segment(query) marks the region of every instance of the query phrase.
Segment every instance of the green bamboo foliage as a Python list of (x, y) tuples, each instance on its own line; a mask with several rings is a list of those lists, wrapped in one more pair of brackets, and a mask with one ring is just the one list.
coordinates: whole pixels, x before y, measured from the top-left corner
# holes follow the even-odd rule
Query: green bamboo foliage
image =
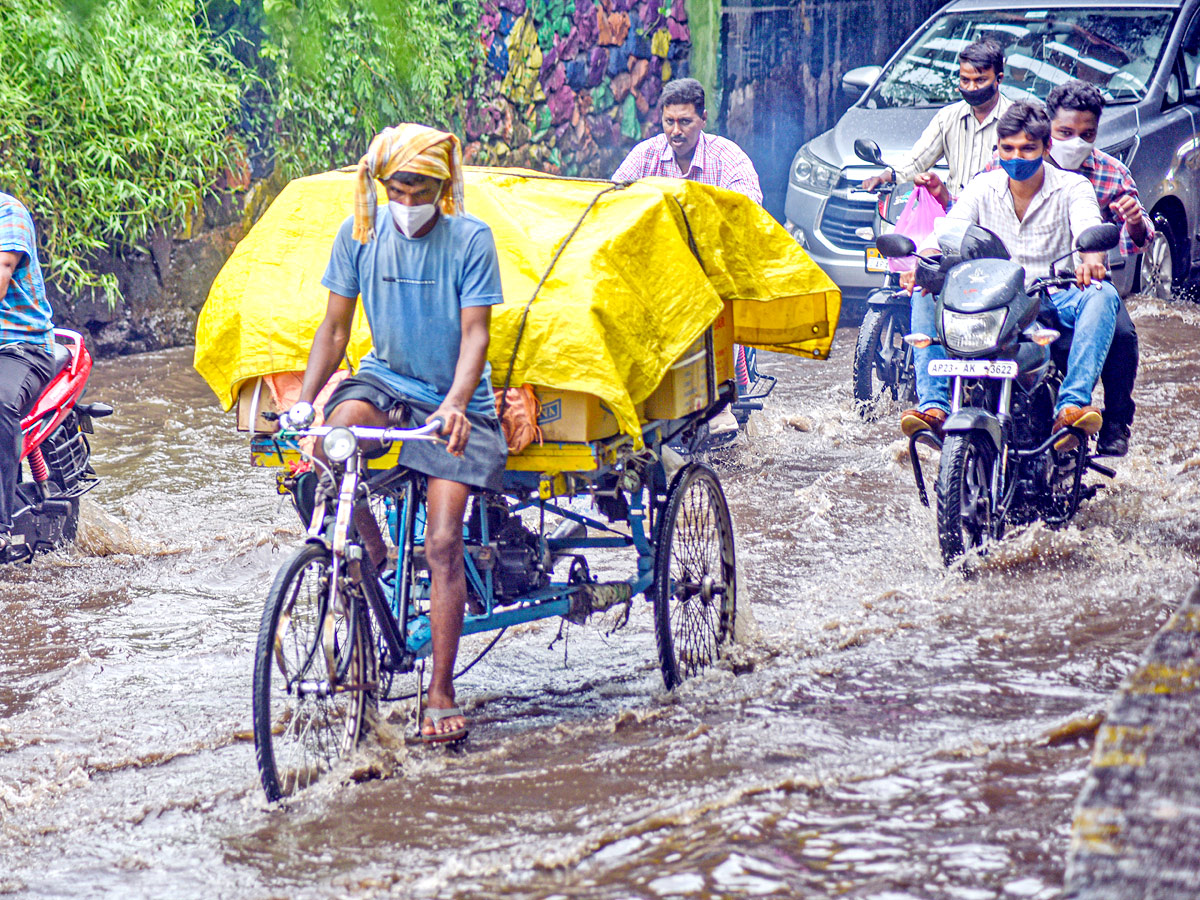
[(111, 0), (101, 3), (48, 3), (44, 0), (0, 0), (0, 189), (20, 197), (32, 210), (39, 227), (42, 261), (47, 275), (70, 293), (100, 287), (114, 302), (120, 295), (114, 278), (92, 267), (97, 254), (134, 248), (153, 228), (173, 229), (239, 151), (229, 125), (240, 99), (226, 51), (205, 38), (188, 0)]
[[(452, 128), (459, 99), (471, 76), (473, 57), (479, 55), (475, 25), (479, 16), (478, 0), (322, 0), (239, 0), (236, 4), (245, 16), (260, 1), (263, 9), (259, 72), (272, 95), (271, 109), (278, 138), (279, 162), (290, 176), (357, 161), (372, 136), (384, 127), (406, 120)], [(209, 7), (228, 6), (236, 0), (210, 0)]]
[(357, 161), (376, 131), (400, 121), (419, 121), (452, 128), (478, 52), (479, 0), (0, 0), (0, 190), (16, 195), (34, 212), (45, 274), (71, 296), (100, 288), (113, 304), (122, 297), (114, 276), (105, 273), (104, 258), (140, 247), (153, 230), (173, 233), (209, 192), (226, 186), (225, 173), (268, 172), (277, 166), (289, 178)]

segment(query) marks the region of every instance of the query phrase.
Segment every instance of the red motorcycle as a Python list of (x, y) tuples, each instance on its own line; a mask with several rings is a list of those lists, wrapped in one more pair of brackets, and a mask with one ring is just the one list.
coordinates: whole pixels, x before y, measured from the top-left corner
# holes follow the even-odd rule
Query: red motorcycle
[(0, 563), (32, 558), (35, 552), (52, 548), (75, 538), (79, 514), (79, 498), (99, 482), (90, 462), (90, 447), (86, 435), (93, 433), (93, 420), (113, 414), (112, 407), (102, 403), (79, 403), (86, 388), (93, 362), (80, 333), (55, 328), (54, 373), (31, 412), (22, 421), (23, 444), (20, 458), (25, 464), (21, 470), (13, 516), (12, 542), (6, 551), (0, 551)]

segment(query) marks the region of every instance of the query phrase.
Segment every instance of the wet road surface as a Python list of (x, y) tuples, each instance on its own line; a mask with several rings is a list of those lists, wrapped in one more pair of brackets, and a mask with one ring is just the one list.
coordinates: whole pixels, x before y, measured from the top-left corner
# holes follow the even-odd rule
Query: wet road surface
[[(1131, 456), (1117, 462), (1118, 475), (1063, 532), (1022, 528), (966, 571), (941, 567), (933, 513), (920, 506), (893, 415), (867, 425), (856, 418), (848, 396), (854, 329), (842, 329), (825, 364), (764, 354), (781, 387), (754, 423), (754, 441), (720, 470), (737, 528), (744, 639), (730, 663), (665, 694), (657, 667), (649, 606), (640, 606), (625, 631), (574, 627), (551, 649), (556, 623), (514, 627), (458, 685), (474, 730), (467, 749), (406, 749), (397, 740), (402, 714), (355, 765), (389, 776), (350, 784), (324, 783), (278, 807), (263, 801), (249, 738), (252, 652), (269, 578), (299, 537), (295, 516), (274, 494), (272, 473), (248, 468), (246, 447), (180, 350), (101, 362), (89, 397), (113, 403), (119, 414), (97, 424), (94, 465), (104, 478), (80, 546), (0, 573), (0, 893), (24, 897), (340, 897), (685, 898), (773, 896), (975, 900), (1060, 897), (1073, 804), (1084, 779), (1090, 732), (1071, 723), (1096, 714), (1196, 576), (1200, 534), (1200, 306), (1144, 301), (1133, 305), (1143, 348)], [(609, 557), (600, 566), (627, 575), (632, 560)]]

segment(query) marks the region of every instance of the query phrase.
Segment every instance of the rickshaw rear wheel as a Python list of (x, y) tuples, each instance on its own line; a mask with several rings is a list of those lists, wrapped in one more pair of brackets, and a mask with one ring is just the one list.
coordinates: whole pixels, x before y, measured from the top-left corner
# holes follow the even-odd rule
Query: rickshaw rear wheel
[(652, 592), (658, 653), (664, 682), (668, 690), (713, 664), (733, 639), (736, 615), (736, 569), (734, 535), (727, 502), (714, 471), (694, 462), (678, 471), (669, 491), (658, 531)]
[(306, 544), (293, 554), (279, 570), (268, 595), (257, 642), (253, 686), (253, 719), (257, 762), (264, 791), (271, 802), (309, 786), (328, 773), (337, 760), (356, 746), (363, 732), (367, 711), (374, 706), (369, 625), (360, 619), (359, 627), (349, 628), (348, 615), (365, 617), (362, 603), (353, 603), (332, 584), (330, 552), (320, 544)]

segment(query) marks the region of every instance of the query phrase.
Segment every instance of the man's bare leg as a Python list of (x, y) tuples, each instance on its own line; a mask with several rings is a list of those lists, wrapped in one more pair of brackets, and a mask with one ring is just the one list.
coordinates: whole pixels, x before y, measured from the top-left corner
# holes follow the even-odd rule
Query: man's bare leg
[[(453, 672), (462, 630), (467, 595), (464, 569), (462, 532), (465, 509), (471, 490), (468, 486), (448, 480), (429, 478), (427, 492), (427, 517), (425, 547), (431, 578), (432, 675), (427, 692), (427, 706), (436, 709), (446, 709), (455, 706)], [(467, 722), (461, 715), (435, 721), (427, 719), (419, 723), (422, 733), (428, 735), (449, 733), (464, 728)]]
[[(388, 415), (366, 401), (358, 400), (347, 400), (338, 404), (326, 420), (325, 425), (384, 427), (388, 425)], [(382, 571), (387, 561), (386, 545), (375, 518), (368, 509), (360, 509), (355, 512), (355, 525), (377, 571)], [(323, 460), (323, 453), (318, 440), (315, 452)]]

